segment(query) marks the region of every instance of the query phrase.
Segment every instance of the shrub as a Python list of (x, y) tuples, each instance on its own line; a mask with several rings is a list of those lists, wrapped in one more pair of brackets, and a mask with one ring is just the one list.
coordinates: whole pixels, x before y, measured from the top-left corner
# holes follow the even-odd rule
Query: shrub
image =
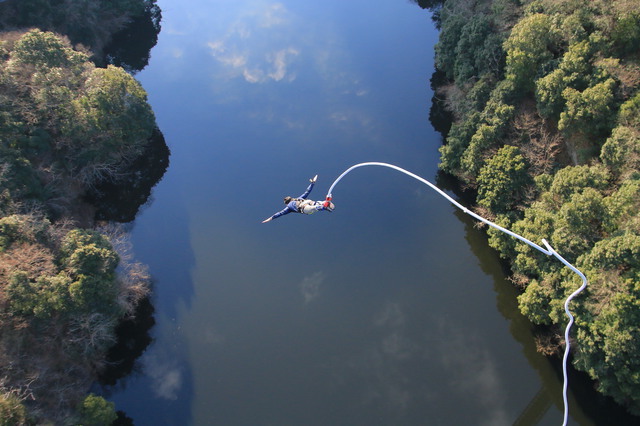
[(117, 414), (115, 410), (115, 404), (106, 400), (102, 397), (91, 394), (89, 394), (82, 403), (79, 409), (80, 419), (80, 423), (86, 426), (110, 426), (117, 418)]

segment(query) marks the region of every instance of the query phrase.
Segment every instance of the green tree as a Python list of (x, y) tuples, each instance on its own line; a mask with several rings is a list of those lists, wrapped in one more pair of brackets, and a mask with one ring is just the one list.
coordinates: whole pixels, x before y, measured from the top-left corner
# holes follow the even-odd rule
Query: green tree
[(543, 116), (550, 117), (557, 119), (564, 108), (566, 101), (563, 93), (565, 89), (570, 88), (580, 91), (588, 87), (589, 79), (593, 71), (592, 62), (592, 57), (597, 50), (596, 47), (597, 43), (592, 42), (588, 40), (584, 40), (579, 42), (572, 44), (564, 55), (558, 68), (536, 81), (536, 99), (538, 103), (538, 109)]
[(627, 231), (640, 234), (640, 176), (636, 175), (634, 177), (624, 180), (617, 190), (605, 199), (607, 214), (606, 230), (611, 234), (623, 231)]
[(56, 276), (40, 276), (33, 280), (24, 271), (19, 271), (11, 274), (6, 290), (9, 301), (11, 313), (26, 316), (33, 316), (37, 318), (49, 318), (58, 313), (63, 313), (69, 309), (69, 287), (72, 281), (64, 274), (60, 274)]
[(624, 176), (630, 173), (635, 173), (640, 170), (640, 131), (626, 126), (618, 126), (613, 131), (611, 135), (602, 146), (600, 157), (604, 164), (614, 173), (618, 176)]
[(155, 127), (155, 119), (147, 100), (146, 93), (135, 79), (120, 68), (109, 66), (105, 69), (96, 68), (92, 71), (86, 82), (84, 95), (74, 101), (75, 116), (73, 120), (67, 120), (62, 130), (72, 138), (71, 146), (63, 147), (66, 158), (71, 160), (77, 177), (88, 185), (105, 178), (113, 178), (123, 166), (128, 164), (139, 156), (148, 142)]
[(477, 176), (484, 164), (487, 153), (491, 152), (490, 148), (495, 147), (500, 141), (500, 130), (496, 125), (481, 124), (471, 138), (469, 145), (463, 154), (460, 163), (463, 172), (468, 176)]
[[(133, 77), (119, 67), (95, 68), (86, 54), (73, 50), (67, 41), (52, 33), (33, 30), (22, 35), (12, 44), (7, 44), (7, 54), (0, 58), (7, 66), (0, 68), (0, 98), (6, 97), (8, 108), (0, 113), (0, 140), (5, 140), (3, 158), (15, 177), (6, 181), (5, 185), (10, 194), (20, 197), (25, 195), (44, 200), (68, 191), (70, 179), (81, 183), (79, 195), (102, 180), (114, 180), (145, 150), (156, 126), (154, 115), (147, 101), (147, 94)], [(46, 189), (41, 182), (47, 182)]]
[(456, 57), (455, 55), (457, 46), (464, 26), (466, 21), (466, 17), (456, 14), (449, 14), (445, 8), (441, 15), (441, 30), (439, 39), (434, 48), (436, 65), (438, 69), (444, 72), (449, 80), (453, 80), (454, 74)]
[(20, 238), (21, 234), (21, 222), (20, 217), (16, 215), (13, 215), (0, 218), (0, 250), (5, 251), (12, 243)]
[(553, 178), (548, 191), (542, 194), (540, 198), (546, 205), (546, 207), (556, 211), (565, 203), (569, 201), (574, 194), (582, 192), (588, 188), (593, 188), (602, 191), (606, 189), (610, 183), (610, 173), (606, 168), (600, 165), (590, 166), (584, 165), (580, 166), (566, 167), (558, 171)]
[(632, 13), (628, 13), (618, 17), (611, 35), (611, 39), (616, 53), (621, 56), (629, 56), (637, 53), (637, 46), (640, 45), (640, 14), (637, 10)]
[(108, 240), (100, 234), (94, 231), (76, 229), (69, 232), (62, 241), (60, 262), (71, 279), (68, 289), (69, 295), (75, 310), (79, 312), (90, 312), (95, 311), (113, 315), (117, 313), (119, 309), (115, 301), (118, 286), (115, 274), (115, 269), (118, 264), (119, 259)]
[(480, 113), (473, 112), (467, 115), (466, 120), (462, 120), (454, 123), (447, 137), (447, 142), (439, 148), (441, 155), (439, 167), (443, 170), (453, 174), (459, 173), (461, 166), (460, 161), (462, 156), (469, 144), (471, 138), (475, 132), (480, 119)]
[(11, 426), (27, 424), (27, 414), (26, 409), (19, 399), (9, 393), (0, 394), (0, 426)]
[(563, 96), (563, 91), (567, 88), (566, 73), (561, 69), (557, 69), (536, 81), (536, 97), (538, 110), (542, 116), (549, 117), (557, 119), (564, 108), (565, 104), (565, 100)]
[(625, 102), (620, 106), (618, 118), (618, 123), (622, 125), (637, 128), (635, 129), (640, 130), (640, 90), (634, 96)]
[(625, 405), (635, 414), (640, 413), (640, 397), (639, 393), (640, 385), (640, 361), (637, 355), (640, 350), (640, 303), (638, 282), (629, 281), (627, 291), (613, 294), (590, 323), (579, 323), (577, 338), (580, 343), (580, 350), (576, 355), (575, 363), (581, 369), (588, 372), (591, 377), (597, 381), (599, 391), (611, 396), (618, 402)]
[(507, 145), (499, 149), (494, 156), (489, 159), (478, 175), (478, 203), (494, 212), (505, 213), (515, 205), (521, 202), (523, 193), (527, 186), (531, 184), (530, 178), (527, 172), (527, 165), (524, 158), (520, 153), (517, 147)]
[(485, 39), (490, 32), (490, 23), (487, 15), (476, 15), (470, 18), (462, 28), (460, 33), (460, 37), (455, 48), (454, 79), (456, 81), (462, 82), (474, 76), (477, 76), (476, 62), (474, 53), (481, 47)]
[(73, 68), (81, 66), (88, 59), (87, 55), (73, 50), (69, 47), (69, 43), (64, 41), (54, 34), (49, 32), (45, 32), (35, 29), (28, 32), (17, 41), (14, 46), (11, 55), (11, 60), (21, 65), (32, 65), (39, 71), (54, 68)]
[[(599, 238), (611, 229), (609, 222), (614, 219), (608, 206), (609, 200), (602, 195), (609, 186), (610, 175), (604, 166), (577, 166), (565, 168), (557, 172), (555, 176), (542, 175), (535, 179), (537, 189), (541, 193), (537, 200), (525, 209), (523, 218), (514, 222), (510, 229), (532, 241), (539, 242), (545, 238), (564, 255), (575, 256), (581, 254), (580, 250)], [(561, 269), (561, 265), (526, 245), (502, 242), (496, 239), (494, 246), (511, 259), (514, 272), (533, 277), (543, 277), (548, 274)], [(580, 211), (592, 208), (594, 212)]]
[(605, 135), (613, 126), (615, 117), (613, 111), (615, 97), (614, 92), (616, 84), (612, 78), (588, 88), (581, 92), (575, 89), (568, 87), (563, 92), (563, 96), (566, 100), (566, 109), (561, 114), (558, 126), (561, 131), (568, 132), (577, 132), (589, 134), (597, 137)]
[(623, 234), (614, 236), (598, 242), (594, 245), (592, 250), (587, 253), (579, 259), (580, 266), (590, 271), (603, 271), (601, 270), (615, 271), (628, 273), (629, 277), (636, 275), (636, 271), (640, 271), (640, 236), (630, 232), (624, 232)]
[(48, 219), (34, 214), (32, 215), (23, 214), (23, 215), (15, 214), (0, 218), (0, 252), (6, 251), (15, 241), (45, 244), (50, 241), (52, 232), (51, 223)]
[[(30, 226), (19, 218), (12, 222), (3, 217), (4, 224), (0, 227), (6, 248), (19, 237), (23, 240), (17, 249), (30, 252), (32, 257), (24, 262), (33, 261), (35, 266), (13, 260), (9, 262), (3, 261), (8, 266), (4, 272), (8, 280), (4, 289), (6, 293), (10, 312), (15, 315), (39, 318), (50, 318), (58, 313), (71, 316), (97, 312), (110, 316), (119, 316), (121, 310), (116, 300), (119, 286), (115, 271), (119, 258), (106, 238), (95, 231), (77, 229), (69, 231), (62, 240), (59, 250), (56, 254), (57, 260), (55, 264), (50, 260), (54, 255), (46, 245), (54, 242), (37, 242), (35, 234), (15, 236), (15, 233)], [(5, 249), (4, 256), (11, 257), (16, 254)]]
[(80, 419), (80, 423), (86, 426), (110, 426), (117, 418), (117, 414), (115, 410), (115, 403), (107, 401), (102, 397), (91, 394), (84, 399), (79, 409)]
[[(552, 210), (543, 202), (537, 201), (525, 210), (523, 218), (515, 222), (510, 229), (530, 240), (539, 244), (543, 238), (549, 240), (553, 233), (556, 226), (557, 213)], [(524, 243), (520, 243), (516, 244), (514, 240), (510, 242), (514, 247), (512, 251), (507, 253), (512, 260), (514, 272), (528, 276), (535, 277), (542, 277), (547, 273), (554, 270), (555, 262), (547, 256), (541, 253)]]
[(512, 80), (521, 91), (531, 91), (534, 87), (534, 81), (541, 67), (553, 58), (550, 48), (557, 42), (557, 35), (551, 19), (548, 15), (538, 13), (526, 17), (519, 21), (513, 28), (508, 38), (504, 43), (504, 49), (506, 53), (506, 77)]
[(520, 311), (530, 319), (534, 324), (546, 324), (548, 325), (552, 323), (550, 316), (551, 308), (551, 303), (555, 296), (555, 292), (549, 283), (542, 284), (537, 280), (532, 280), (527, 286), (524, 292), (518, 296), (518, 303)]
[(605, 231), (604, 227), (607, 220), (606, 216), (608, 212), (604, 202), (604, 198), (600, 192), (592, 188), (585, 188), (582, 192), (573, 194), (568, 202), (562, 205), (555, 222), (556, 227), (551, 238), (551, 243), (565, 254), (567, 258), (576, 258), (579, 254), (589, 250), (593, 244), (603, 238)]
[(499, 72), (503, 56), (501, 36), (492, 30), (492, 19), (486, 15), (482, 14), (476, 14), (466, 21), (460, 31), (459, 38), (455, 47), (455, 59), (453, 65), (453, 78), (458, 84), (462, 84), (472, 77), (478, 78), (484, 74), (489, 73), (495, 74)]
[(481, 122), (472, 136), (469, 144), (462, 156), (460, 162), (462, 170), (470, 176), (477, 176), (484, 163), (488, 152), (493, 148), (500, 145), (503, 137), (515, 111), (514, 107), (496, 99), (496, 94), (492, 93), (481, 115), (484, 123)]

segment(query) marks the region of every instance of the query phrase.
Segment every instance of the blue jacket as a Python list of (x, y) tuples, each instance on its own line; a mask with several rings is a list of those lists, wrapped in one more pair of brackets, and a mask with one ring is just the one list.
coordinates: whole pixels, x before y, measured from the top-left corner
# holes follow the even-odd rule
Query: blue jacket
[[(297, 199), (293, 199), (292, 201), (288, 203), (284, 209), (274, 214), (270, 219), (274, 219), (292, 212), (297, 213), (302, 213), (298, 209), (297, 202), (296, 200), (302, 199), (306, 199), (314, 187), (313, 181), (308, 187), (304, 193), (300, 195)], [(316, 210), (320, 211), (326, 209), (322, 205), (316, 206)]]

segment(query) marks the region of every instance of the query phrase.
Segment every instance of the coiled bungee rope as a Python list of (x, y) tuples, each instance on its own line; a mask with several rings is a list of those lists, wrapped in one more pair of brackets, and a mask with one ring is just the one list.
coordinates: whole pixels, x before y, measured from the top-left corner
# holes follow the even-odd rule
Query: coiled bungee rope
[(435, 185), (423, 178), (402, 168), (391, 164), (380, 162), (364, 162), (352, 166), (343, 172), (333, 183), (330, 187), (326, 197), (326, 201), (331, 201), (333, 197), (333, 189), (343, 177), (356, 168), (367, 166), (379, 166), (393, 169), (412, 177), (417, 180), (429, 186), (465, 213), (484, 223), (509, 235), (516, 238), (543, 253), (547, 255), (551, 255), (555, 257), (579, 276), (582, 280), (582, 284), (578, 289), (568, 296), (564, 304), (564, 309), (569, 321), (565, 329), (564, 337), (565, 339), (565, 349), (562, 363), (563, 377), (563, 392), (562, 390), (564, 409), (563, 426), (566, 426), (568, 419), (568, 405), (567, 394), (568, 384), (567, 365), (570, 348), (570, 341), (569, 336), (571, 327), (574, 322), (574, 318), (569, 309), (569, 305), (570, 301), (587, 287), (587, 280), (584, 274), (561, 256), (553, 249), (545, 239), (541, 239), (546, 249), (522, 236), (500, 226), (486, 219), (471, 211), (456, 201)]

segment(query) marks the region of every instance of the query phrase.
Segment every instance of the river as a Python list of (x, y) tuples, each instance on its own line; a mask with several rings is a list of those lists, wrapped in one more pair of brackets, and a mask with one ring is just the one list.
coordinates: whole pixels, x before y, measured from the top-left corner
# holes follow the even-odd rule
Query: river
[[(131, 374), (101, 391), (137, 425), (463, 425), (560, 424), (562, 420), (561, 377), (555, 364), (535, 351), (531, 325), (517, 312), (516, 289), (507, 281), (496, 254), (488, 248), (483, 231), (427, 186), (387, 168), (361, 168), (346, 176), (334, 190), (335, 212), (306, 216), (292, 214), (262, 225), (261, 221), (284, 207), (282, 197), (303, 193), (311, 176), (320, 175), (310, 198), (323, 198), (334, 179), (349, 166), (364, 161), (388, 161), (435, 182), (441, 137), (427, 120), (433, 94), (429, 88), (437, 33), (429, 13), (407, 0), (349, 0), (305, 1), (158, 0), (163, 13), (162, 30), (147, 67), (135, 76), (146, 90), (171, 154), (171, 165), (131, 227), (136, 259), (148, 264), (153, 277), (154, 326), (150, 331), (151, 340)], [(584, 399), (577, 400), (570, 391), (570, 424), (596, 424)]]

